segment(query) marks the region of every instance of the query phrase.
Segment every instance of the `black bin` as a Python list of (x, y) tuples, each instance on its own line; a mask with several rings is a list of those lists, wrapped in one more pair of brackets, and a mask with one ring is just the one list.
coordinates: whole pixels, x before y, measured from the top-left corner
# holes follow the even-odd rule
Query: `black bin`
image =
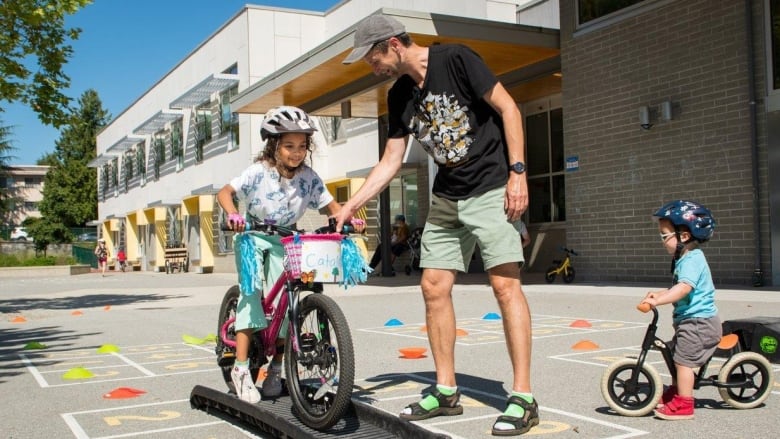
[(766, 357), (771, 363), (780, 363), (780, 317), (755, 317), (751, 318), (724, 321), (722, 325), (724, 335), (733, 333), (740, 336), (742, 351), (749, 350), (760, 354)]

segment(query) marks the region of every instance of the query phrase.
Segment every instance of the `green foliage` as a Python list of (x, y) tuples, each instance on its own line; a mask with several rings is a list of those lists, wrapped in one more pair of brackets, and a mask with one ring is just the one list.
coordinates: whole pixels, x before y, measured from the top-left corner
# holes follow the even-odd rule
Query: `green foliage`
[[(10, 152), (15, 149), (10, 138), (13, 131), (11, 127), (3, 125), (0, 119), (0, 179), (6, 179), (11, 168), (10, 162), (14, 157)], [(17, 200), (11, 190), (3, 185), (0, 189), (0, 224), (9, 224), (11, 215)]]
[[(73, 49), (69, 43), (78, 39), (81, 30), (77, 28), (65, 28), (65, 16), (71, 15), (92, 2), (92, 0), (1, 0), (0, 5), (0, 86), (0, 102), (20, 102), (29, 106), (35, 111), (42, 122), (59, 127), (67, 123), (67, 112), (70, 99), (61, 92), (70, 86), (70, 78), (61, 70), (72, 55)], [(4, 111), (0, 105), (0, 112)]]
[(41, 252), (45, 255), (48, 245), (52, 243), (68, 243), (73, 240), (73, 236), (69, 228), (58, 222), (53, 222), (45, 218), (27, 218), (24, 222), (29, 234), (34, 238), (34, 247), (37, 252)]
[(103, 109), (101, 102), (95, 90), (88, 90), (79, 99), (79, 107), (70, 115), (70, 124), (61, 131), (61, 137), (55, 142), (54, 162), (46, 176), (42, 200), (38, 206), (47, 223), (44, 235), (51, 243), (68, 242), (73, 238), (67, 230), (71, 227), (80, 227), (97, 218), (97, 169), (88, 167), (88, 163), (95, 157), (97, 133), (105, 126), (109, 118), (107, 111)]
[(22, 259), (20, 260), (17, 256), (13, 255), (0, 254), (0, 267), (43, 266), (66, 265), (76, 265), (76, 262), (73, 257), (61, 257), (57, 258), (53, 256), (37, 256), (33, 258)]

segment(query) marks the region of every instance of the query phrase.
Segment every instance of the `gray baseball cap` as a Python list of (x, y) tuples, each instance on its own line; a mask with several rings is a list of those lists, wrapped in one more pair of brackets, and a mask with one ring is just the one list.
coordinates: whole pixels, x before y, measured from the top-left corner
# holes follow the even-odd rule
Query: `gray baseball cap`
[(344, 64), (351, 64), (363, 58), (369, 51), (374, 44), (388, 39), (394, 36), (400, 35), (406, 31), (404, 25), (397, 20), (391, 17), (383, 15), (372, 15), (360, 22), (355, 30), (354, 47), (350, 54), (343, 61)]

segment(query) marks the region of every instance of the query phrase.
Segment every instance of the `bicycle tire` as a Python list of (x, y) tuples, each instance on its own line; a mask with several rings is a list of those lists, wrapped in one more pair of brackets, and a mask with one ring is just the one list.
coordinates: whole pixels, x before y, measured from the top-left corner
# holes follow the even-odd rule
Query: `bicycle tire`
[(573, 282), (575, 278), (575, 269), (572, 267), (567, 267), (564, 271), (563, 275), (562, 276), (563, 281), (568, 284)]
[[(298, 330), (301, 341), (301, 352), (295, 353), (289, 336), (285, 348), (285, 365), (288, 390), (297, 416), (304, 424), (316, 430), (324, 431), (336, 424), (347, 412), (350, 407), (355, 370), (354, 351), (351, 335), (345, 316), (334, 300), (322, 294), (312, 293), (300, 300), (298, 323)], [(304, 286), (299, 293), (308, 290)]]
[(625, 358), (612, 363), (602, 375), (601, 388), (602, 396), (610, 407), (617, 413), (624, 416), (633, 417), (645, 416), (654, 410), (660, 398), (663, 388), (662, 382), (658, 373), (652, 366), (645, 364), (641, 366), (636, 382), (630, 381), (637, 364), (637, 359)]
[(545, 275), (545, 281), (548, 283), (552, 283), (555, 281), (556, 275), (557, 266), (552, 266), (550, 267), (549, 267)]
[(740, 387), (718, 387), (719, 393), (724, 402), (737, 409), (748, 409), (757, 407), (767, 399), (774, 384), (773, 371), (772, 366), (766, 358), (756, 352), (740, 352), (732, 357), (722, 366), (718, 375), (718, 382), (724, 384), (732, 384), (742, 381), (746, 382), (746, 386)]
[[(215, 350), (224, 381), (229, 389), (229, 393), (237, 394), (232, 381), (231, 372), (235, 358), (235, 348), (231, 347), (224, 343), (221, 336), (221, 330), (225, 323), (232, 318), (235, 318), (238, 300), (241, 293), (238, 285), (234, 285), (228, 289), (223, 298), (220, 308), (217, 329), (217, 341)], [(250, 362), (250, 372), (253, 382), (257, 381), (260, 369), (266, 361), (263, 351), (262, 341), (257, 331), (250, 340), (250, 345), (248, 358)], [(235, 341), (235, 330), (232, 323), (226, 333), (228, 339)], [(232, 354), (232, 360), (224, 360), (227, 353)]]

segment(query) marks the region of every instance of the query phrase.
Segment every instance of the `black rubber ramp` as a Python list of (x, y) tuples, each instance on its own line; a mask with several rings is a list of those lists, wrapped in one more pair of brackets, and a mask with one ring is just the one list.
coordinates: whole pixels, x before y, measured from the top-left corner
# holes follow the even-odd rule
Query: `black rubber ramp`
[(190, 400), (192, 408), (203, 410), (210, 414), (227, 416), (238, 419), (249, 426), (279, 438), (307, 439), (312, 438), (330, 438), (335, 437), (355, 439), (361, 438), (372, 439), (396, 438), (403, 439), (413, 438), (426, 439), (450, 439), (450, 436), (432, 432), (413, 423), (402, 420), (395, 416), (377, 409), (367, 404), (353, 400), (349, 411), (345, 417), (329, 430), (322, 432), (307, 427), (294, 415), (290, 397), (283, 397), (272, 400), (264, 400), (257, 404), (252, 404), (239, 400), (235, 395), (198, 385), (192, 389)]

